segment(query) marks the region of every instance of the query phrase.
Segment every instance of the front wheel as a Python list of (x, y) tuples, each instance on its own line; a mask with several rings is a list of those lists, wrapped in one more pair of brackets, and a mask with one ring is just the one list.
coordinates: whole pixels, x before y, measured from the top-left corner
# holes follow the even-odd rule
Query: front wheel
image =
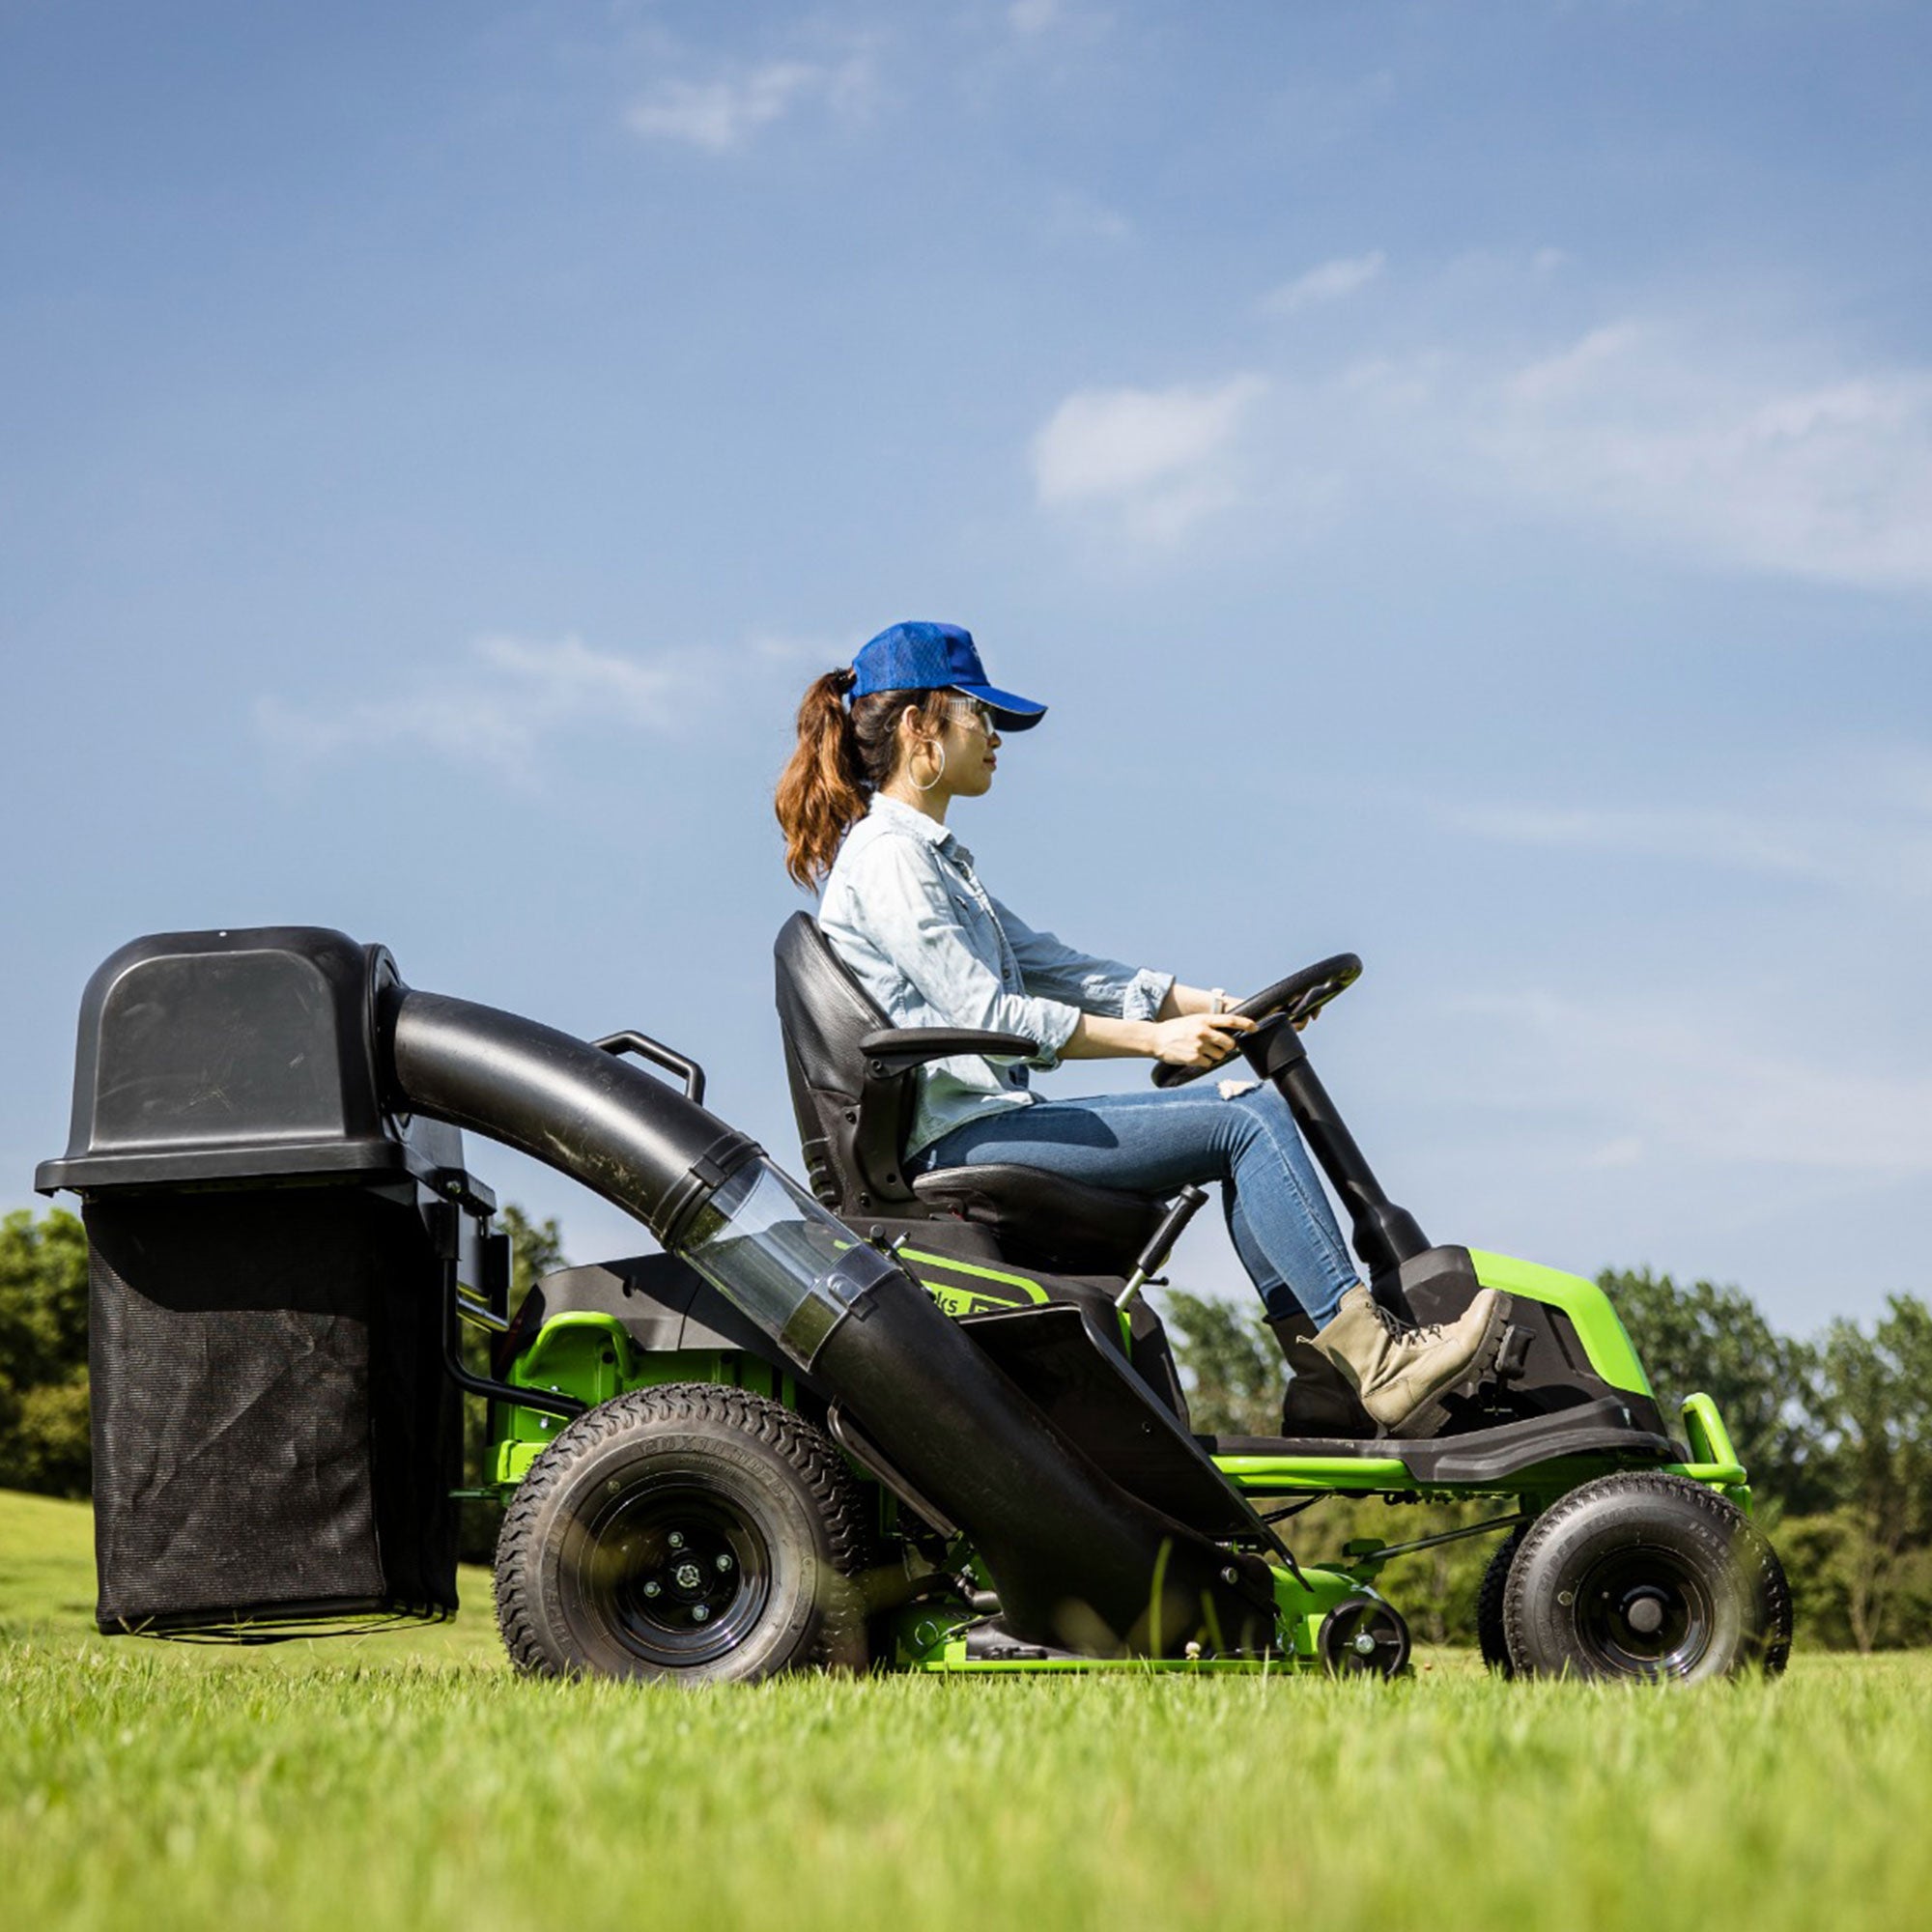
[(1482, 1660), (1489, 1669), (1507, 1678), (1515, 1673), (1504, 1632), (1504, 1603), (1510, 1572), (1529, 1525), (1518, 1524), (1493, 1550), (1480, 1585), (1477, 1609), (1477, 1633)]
[(668, 1384), (620, 1395), (576, 1420), (536, 1459), (505, 1515), (495, 1566), (497, 1619), (513, 1663), (526, 1673), (744, 1682), (809, 1665), (862, 1666), (864, 1662), (863, 1609), (854, 1577), (864, 1546), (863, 1512), (841, 1458), (825, 1436), (783, 1406), (760, 1396), (709, 1384)]
[(1770, 1545), (1737, 1507), (1699, 1483), (1661, 1472), (1636, 1472), (1601, 1477), (1564, 1495), (1529, 1526), (1508, 1568), (1503, 1596), (1503, 1632), (1508, 1661), (1520, 1674), (1690, 1681), (1742, 1674), (1753, 1667), (1775, 1675), (1788, 1659), (1792, 1631), (1791, 1597), (1783, 1570)]

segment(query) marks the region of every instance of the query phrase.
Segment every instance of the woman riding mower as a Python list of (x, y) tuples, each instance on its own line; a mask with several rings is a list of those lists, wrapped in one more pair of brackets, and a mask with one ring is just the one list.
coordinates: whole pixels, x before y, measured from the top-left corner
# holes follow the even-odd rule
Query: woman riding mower
[(1272, 1087), (1206, 1087), (1047, 1100), (1030, 1091), (1029, 1072), (1070, 1060), (1135, 1056), (1199, 1069), (1224, 1063), (1255, 1022), (1225, 1010), (1224, 995), (1179, 983), (1172, 975), (1080, 952), (1026, 923), (989, 893), (946, 817), (953, 801), (986, 794), (1004, 735), (1037, 726), (1047, 707), (990, 686), (969, 633), (953, 625), (912, 621), (892, 626), (809, 688), (798, 714), (799, 742), (776, 791), (790, 875), (805, 889), (823, 886), (817, 923), (835, 952), (895, 1027), (942, 1026), (1006, 1032), (1039, 1043), (1025, 1065), (970, 1056), (941, 1060), (923, 1070), (905, 1158), (912, 1173), (972, 1163), (1013, 1163), (1151, 1198), (1218, 1179), (1231, 1236), (1290, 1360), (1343, 1376), (1385, 1434), (1427, 1435), (1440, 1424), (1439, 1395), (1488, 1366), (1498, 1344), (1506, 1306), (1487, 1289), (1453, 1324), (1411, 1328), (1381, 1308), (1359, 1278), (1288, 1107)]

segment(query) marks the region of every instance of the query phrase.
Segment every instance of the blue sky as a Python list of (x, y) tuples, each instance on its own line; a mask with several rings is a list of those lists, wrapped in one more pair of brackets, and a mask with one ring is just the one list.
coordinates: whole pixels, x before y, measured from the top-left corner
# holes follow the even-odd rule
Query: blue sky
[[(0, 1202), (28, 1202), (31, 1164), (64, 1143), (74, 1001), (96, 960), (138, 931), (270, 922), (327, 923), (392, 947), (408, 979), (588, 1032), (641, 1026), (705, 1061), (718, 1109), (795, 1161), (769, 993), (769, 937), (792, 907), (768, 802), (802, 685), (898, 616), (970, 624), (995, 677), (1054, 707), (957, 822), (1003, 897), (1080, 944), (1238, 989), (1348, 947), (1369, 971), (1310, 1041), (1384, 1179), (1434, 1234), (1580, 1269), (1637, 1263), (1740, 1282), (1796, 1330), (1932, 1284), (1919, 1239), (1932, 1176), (1932, 337), (1925, 14), (1906, 4), (1125, 5), (95, 5), (0, 4), (0, 685), (7, 722)], [(479, 1147), (477, 1170), (564, 1228), (578, 1259), (636, 1244), (623, 1219), (542, 1169)], [(1220, 1234), (1199, 1232), (1181, 1275), (1238, 1290)], [(1059, 1073), (1047, 1092), (1137, 1083), (1144, 1067)]]

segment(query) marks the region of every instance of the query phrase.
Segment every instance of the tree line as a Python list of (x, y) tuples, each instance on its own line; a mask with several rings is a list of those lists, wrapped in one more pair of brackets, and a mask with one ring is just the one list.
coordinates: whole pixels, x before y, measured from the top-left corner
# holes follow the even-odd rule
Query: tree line
[[(1599, 1275), (1634, 1342), (1668, 1417), (1686, 1394), (1702, 1390), (1716, 1399), (1751, 1478), (1755, 1514), (1777, 1545), (1790, 1574), (1805, 1643), (1863, 1650), (1932, 1644), (1932, 1309), (1912, 1294), (1893, 1295), (1873, 1323), (1838, 1319), (1808, 1340), (1781, 1335), (1744, 1291), (1640, 1269)], [(39, 1216), (24, 1208), (0, 1220), (0, 1486), (77, 1498), (89, 1494), (86, 1237), (79, 1219), (59, 1208)], [(1277, 1428), (1284, 1365), (1259, 1310), (1167, 1291), (1163, 1300), (1200, 1432), (1270, 1435)], [(1438, 1640), (1472, 1636), (1475, 1594), (1492, 1540), (1478, 1537), (1403, 1561), (1390, 1585), (1424, 1635)], [(1295, 1553), (1311, 1561), (1363, 1533), (1402, 1542), (1486, 1514), (1484, 1505), (1439, 1505), (1391, 1516), (1384, 1504), (1335, 1500), (1293, 1520)], [(512, 1240), (514, 1295), (563, 1261), (557, 1227), (506, 1207), (500, 1222)], [(495, 1513), (465, 1505), (464, 1554), (488, 1560)], [(482, 1405), (466, 1404), (466, 1483), (472, 1487), (482, 1472)]]

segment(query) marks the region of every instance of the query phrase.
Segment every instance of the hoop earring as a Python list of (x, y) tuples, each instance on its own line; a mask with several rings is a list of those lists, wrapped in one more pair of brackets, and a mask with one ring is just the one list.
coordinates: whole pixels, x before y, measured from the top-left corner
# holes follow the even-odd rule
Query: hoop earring
[(924, 783), (921, 783), (916, 780), (912, 781), (916, 789), (923, 793), (928, 792), (936, 786), (944, 777), (946, 760), (943, 742), (936, 746), (938, 766), (931, 780)]

